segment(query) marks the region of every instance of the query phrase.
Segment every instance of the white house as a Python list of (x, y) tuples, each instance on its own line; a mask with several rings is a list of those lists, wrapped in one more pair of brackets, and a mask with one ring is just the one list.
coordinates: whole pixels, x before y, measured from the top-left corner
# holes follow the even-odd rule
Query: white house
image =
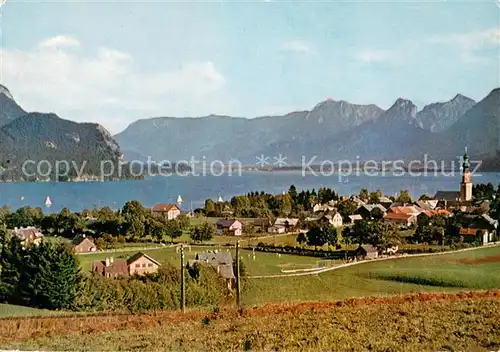
[(237, 236), (241, 236), (243, 232), (243, 224), (239, 221), (235, 219), (223, 219), (225, 220), (221, 220), (217, 221), (216, 226), (217, 226), (216, 233), (220, 235), (226, 234), (231, 235)]
[(179, 208), (176, 204), (157, 204), (153, 206), (152, 211), (153, 215), (161, 217), (163, 217), (168, 220), (172, 220), (178, 217), (181, 213), (180, 209)]
[(281, 234), (285, 233), (286, 230), (284, 226), (275, 225), (268, 228), (268, 233), (279, 234)]

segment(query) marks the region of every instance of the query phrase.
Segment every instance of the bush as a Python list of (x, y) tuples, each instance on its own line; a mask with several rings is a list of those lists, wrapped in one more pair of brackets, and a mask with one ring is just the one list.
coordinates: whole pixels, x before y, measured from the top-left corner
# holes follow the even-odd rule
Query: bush
[[(87, 277), (84, 281), (77, 300), (77, 309), (84, 311), (100, 311), (121, 312), (140, 313), (152, 310), (178, 309), (180, 305), (180, 270), (172, 265), (164, 265), (157, 273), (118, 279), (109, 279), (98, 276)], [(202, 265), (198, 267), (199, 275), (196, 279), (186, 273), (185, 279), (186, 287), (186, 306), (204, 306), (217, 305), (228, 296), (228, 291), (224, 281), (215, 271), (212, 267), (206, 267)]]

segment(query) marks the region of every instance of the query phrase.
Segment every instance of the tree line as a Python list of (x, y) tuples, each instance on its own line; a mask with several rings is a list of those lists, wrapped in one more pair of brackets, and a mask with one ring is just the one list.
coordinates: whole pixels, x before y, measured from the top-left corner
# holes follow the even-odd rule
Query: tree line
[[(158, 273), (114, 279), (110, 279), (88, 273), (82, 273), (77, 257), (62, 244), (57, 242), (43, 241), (38, 245), (28, 245), (24, 247), (18, 239), (8, 237), (4, 231), (0, 229), (0, 302), (52, 310), (95, 311), (107, 311), (129, 313), (136, 313), (159, 309), (178, 309), (180, 300), (180, 269), (170, 265), (160, 267)], [(226, 283), (213, 268), (200, 265), (186, 270), (186, 297), (188, 306), (198, 306), (217, 305), (230, 295)]]
[(190, 233), (191, 239), (196, 242), (210, 240), (215, 233), (214, 225), (207, 223), (202, 223), (197, 226), (190, 226), (190, 218), (184, 214), (179, 215), (176, 219), (168, 220), (163, 217), (153, 215), (151, 209), (145, 207), (138, 201), (127, 201), (122, 209), (114, 210), (108, 207), (96, 208), (79, 212), (72, 212), (66, 208), (57, 213), (44, 214), (41, 208), (25, 207), (12, 211), (7, 207), (0, 208), (0, 224), (4, 224), (9, 229), (33, 226), (40, 228), (44, 234), (52, 236), (59, 236), (77, 241), (84, 236), (89, 236), (93, 238), (99, 248), (108, 248), (119, 242), (136, 242), (148, 239), (160, 242), (172, 241), (182, 236), (184, 232)]

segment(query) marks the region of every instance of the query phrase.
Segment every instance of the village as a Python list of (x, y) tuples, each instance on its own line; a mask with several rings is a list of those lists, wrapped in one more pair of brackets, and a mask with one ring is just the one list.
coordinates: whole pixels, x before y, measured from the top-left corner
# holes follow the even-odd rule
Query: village
[[(20, 225), (6, 231), (19, 240), (23, 246), (40, 243), (45, 237), (66, 239), (68, 248), (77, 255), (108, 253), (111, 255), (92, 261), (89, 269), (93, 273), (107, 278), (126, 277), (157, 272), (162, 263), (149, 252), (138, 251), (114, 260), (112, 253), (134, 248), (163, 250), (177, 248), (182, 244), (199, 246), (200, 250), (190, 262), (211, 256), (211, 260), (200, 260), (211, 265), (226, 279), (234, 279), (233, 258), (229, 249), (238, 241), (255, 256), (255, 251), (315, 256), (319, 254), (330, 259), (348, 261), (378, 258), (382, 256), (434, 251), (485, 245), (498, 241), (498, 203), (493, 185), (472, 185), (467, 153), (465, 154), (459, 191), (438, 191), (432, 198), (425, 195), (414, 201), (406, 191), (402, 190), (398, 197), (385, 197), (380, 190), (370, 193), (364, 188), (357, 195), (341, 196), (326, 188), (298, 192), (292, 184), (287, 194), (273, 195), (255, 192), (232, 198), (230, 202), (206, 200), (204, 209), (182, 212), (182, 199), (179, 195), (177, 204), (156, 204), (149, 210), (136, 201), (128, 202), (119, 213), (108, 208), (96, 209), (78, 214), (65, 209), (59, 214), (53, 214), (42, 217), (32, 209), (21, 209), (14, 213), (4, 215), (4, 224), (16, 223)], [(39, 226), (22, 226), (23, 221), (33, 224), (39, 216)]]

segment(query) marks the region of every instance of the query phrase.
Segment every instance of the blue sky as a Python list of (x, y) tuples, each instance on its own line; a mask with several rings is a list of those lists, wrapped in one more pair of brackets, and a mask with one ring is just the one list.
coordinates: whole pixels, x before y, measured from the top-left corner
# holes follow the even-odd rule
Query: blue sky
[(37, 2), (8, 0), (2, 8), (2, 81), (24, 108), (30, 111), (52, 111), (66, 119), (99, 122), (116, 134), (134, 120), (156, 116), (201, 116), (213, 113), (249, 117), (308, 109), (327, 98), (363, 104), (372, 102), (386, 109), (399, 97), (410, 99), (420, 107), (431, 102), (448, 100), (460, 93), (479, 100), (499, 85), (499, 8), (493, 1), (475, 2), (368, 2), (289, 2), (275, 0), (256, 2), (68, 2)]

